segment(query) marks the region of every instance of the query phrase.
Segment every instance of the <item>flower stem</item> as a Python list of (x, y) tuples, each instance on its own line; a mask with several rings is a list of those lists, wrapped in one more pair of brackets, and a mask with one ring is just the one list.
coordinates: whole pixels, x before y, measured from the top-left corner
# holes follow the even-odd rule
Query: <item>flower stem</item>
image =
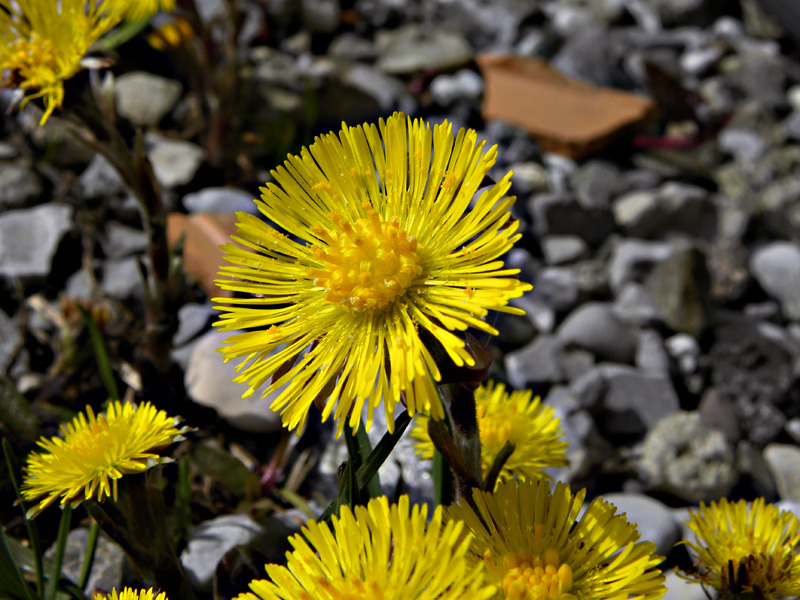
[(47, 589), (46, 600), (55, 600), (58, 590), (67, 539), (70, 529), (72, 510), (71, 505), (65, 504), (62, 508), (62, 512), (58, 535), (55, 548), (55, 554), (49, 583)]
[(78, 581), (78, 587), (82, 592), (86, 588), (94, 561), (100, 527), (96, 520), (92, 520), (89, 529), (87, 543), (84, 555), (84, 559), (82, 565)]

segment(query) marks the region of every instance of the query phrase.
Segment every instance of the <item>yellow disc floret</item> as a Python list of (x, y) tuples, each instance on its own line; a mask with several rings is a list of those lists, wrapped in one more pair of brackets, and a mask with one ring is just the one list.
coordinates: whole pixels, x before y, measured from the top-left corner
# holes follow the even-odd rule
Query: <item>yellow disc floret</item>
[(417, 240), (401, 228), (399, 219), (382, 220), (377, 212), (365, 203), (366, 217), (349, 224), (337, 210), (327, 215), (336, 227), (329, 229), (318, 226), (312, 228), (312, 232), (326, 243), (326, 247), (316, 246), (314, 250), (315, 257), (322, 263), (323, 268), (310, 268), (307, 276), (315, 278), (314, 284), (325, 289), (323, 296), (325, 300), (338, 304), (356, 312), (383, 310), (392, 304), (397, 296), (402, 295), (422, 271), (417, 253)]
[(525, 556), (521, 557), (514, 552), (507, 553), (502, 560), (507, 571), (502, 581), (502, 587), (506, 598), (516, 600), (572, 600), (576, 597), (568, 593), (572, 587), (573, 579), (573, 571), (567, 563), (560, 563), (558, 549), (549, 546), (541, 555)]

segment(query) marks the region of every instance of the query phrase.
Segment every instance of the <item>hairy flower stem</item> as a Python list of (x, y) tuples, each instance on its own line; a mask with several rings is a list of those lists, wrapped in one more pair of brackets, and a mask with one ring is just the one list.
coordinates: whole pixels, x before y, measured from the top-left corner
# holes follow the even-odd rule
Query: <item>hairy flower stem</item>
[(137, 200), (147, 240), (147, 251), (145, 299), (145, 330), (136, 352), (136, 362), (146, 386), (150, 376), (165, 372), (169, 368), (172, 337), (177, 330), (177, 319), (179, 280), (176, 270), (172, 268), (166, 230), (166, 209), (160, 188), (147, 155), (144, 151), (141, 130), (137, 131), (131, 148), (116, 126), (113, 108), (105, 105), (104, 99), (98, 97), (104, 92), (100, 91), (94, 93), (97, 103), (87, 102), (69, 113), (72, 135), (103, 156), (116, 171)]

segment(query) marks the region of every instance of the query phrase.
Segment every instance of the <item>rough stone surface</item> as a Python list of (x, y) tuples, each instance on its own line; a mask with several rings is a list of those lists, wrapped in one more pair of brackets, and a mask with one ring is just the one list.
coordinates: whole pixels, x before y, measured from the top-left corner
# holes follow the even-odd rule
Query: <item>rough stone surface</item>
[(52, 258), (63, 236), (72, 226), (73, 207), (63, 204), (49, 203), (29, 209), (10, 210), (0, 214), (0, 275), (16, 277), (28, 277), (45, 276), (49, 274)]
[(682, 578), (673, 570), (666, 573), (666, 584), (667, 591), (661, 600), (708, 600), (708, 597), (704, 591), (702, 586), (688, 581)]
[[(94, 560), (84, 592), (89, 593), (93, 590), (110, 590), (114, 588), (120, 588), (125, 570), (126, 558), (124, 552), (119, 545), (112, 541), (101, 531), (98, 537)], [(74, 583), (78, 582), (85, 557), (86, 547), (88, 540), (88, 529), (84, 527), (78, 527), (68, 532), (62, 574)], [(52, 560), (55, 554), (55, 545), (45, 553), (45, 557)]]
[(179, 140), (173, 140), (151, 133), (146, 136), (146, 140), (149, 146), (147, 152), (156, 177), (160, 184), (166, 188), (171, 188), (187, 184), (193, 179), (204, 158), (204, 151), (195, 144)]
[(218, 351), (222, 344), (232, 333), (211, 331), (200, 338), (191, 355), (185, 374), (185, 384), (189, 397), (196, 403), (216, 409), (220, 417), (235, 427), (252, 432), (273, 432), (281, 429), (280, 415), (272, 411), (269, 407), (275, 397), (275, 392), (262, 400), (259, 390), (250, 398), (242, 398), (242, 394), (246, 391), (247, 385), (234, 383), (233, 379), (237, 376), (236, 367), (241, 361), (235, 359), (224, 364), (222, 355)]
[(100, 241), (104, 252), (107, 257), (111, 259), (120, 259), (135, 254), (143, 253), (147, 245), (147, 237), (145, 232), (140, 228), (136, 228), (112, 221), (107, 224), (105, 234)]
[(125, 186), (118, 173), (106, 159), (101, 154), (96, 154), (86, 168), (81, 174), (78, 180), (78, 191), (81, 196), (86, 199), (108, 198), (125, 192)]
[(116, 77), (115, 88), (116, 107), (119, 115), (129, 120), (134, 126), (155, 126), (162, 120), (180, 98), (182, 87), (180, 83), (176, 81), (145, 72), (130, 72)]
[(22, 164), (11, 163), (7, 164), (0, 163), (0, 208), (4, 209), (21, 207), (41, 196), (43, 189), (39, 176), (30, 168)]
[(426, 30), (418, 25), (409, 25), (396, 30), (384, 32), (377, 40), (379, 51), (378, 67), (388, 73), (397, 75), (410, 74), (425, 70), (445, 70), (460, 66), (471, 60), (473, 51), (461, 33), (439, 29)]
[(637, 339), (636, 333), (627, 325), (621, 322), (614, 313), (610, 304), (595, 302), (591, 302), (580, 306), (565, 319), (558, 331), (558, 336), (565, 344), (573, 344), (591, 351), (600, 358), (623, 363), (632, 362), (635, 354)]
[(259, 545), (259, 540), (266, 538), (267, 533), (264, 527), (247, 515), (243, 514), (233, 514), (218, 517), (195, 526), (190, 530), (188, 542), (180, 558), (183, 567), (191, 584), (201, 591), (210, 592), (213, 578), (218, 563), (229, 550), (241, 545)]
[(532, 384), (538, 384), (548, 382), (558, 382), (562, 380), (564, 375), (557, 356), (563, 346), (563, 342), (553, 336), (540, 335), (531, 343), (524, 348), (507, 354), (505, 358), (505, 364), (510, 384), (517, 389), (527, 388)]
[(671, 513), (664, 504), (647, 495), (634, 493), (606, 493), (603, 498), (617, 507), (617, 514), (625, 514), (626, 520), (636, 525), (643, 541), (650, 541), (656, 544), (656, 553), (665, 556), (669, 554), (674, 544), (678, 542), (681, 536), (680, 528)]
[(649, 433), (641, 447), (641, 455), (636, 464), (640, 477), (650, 488), (666, 491), (690, 502), (708, 501), (720, 498), (729, 493), (738, 478), (734, 452), (721, 432), (708, 429), (702, 422), (700, 415), (695, 412), (678, 412), (664, 419)]
[(800, 449), (792, 445), (773, 443), (764, 448), (763, 455), (769, 466), (775, 480), (780, 498), (787, 501), (800, 502)]
[(0, 308), (0, 374), (6, 373), (14, 357), (17, 353), (22, 342), (22, 335), (16, 323)]
[(759, 249), (753, 253), (750, 262), (751, 272), (764, 290), (779, 301), (785, 315), (791, 319), (800, 319), (800, 246), (791, 242), (774, 242)]
[(258, 210), (252, 195), (247, 192), (230, 188), (218, 187), (216, 188), (207, 188), (184, 196), (183, 203), (186, 209), (190, 212), (234, 213), (240, 211), (255, 214)]

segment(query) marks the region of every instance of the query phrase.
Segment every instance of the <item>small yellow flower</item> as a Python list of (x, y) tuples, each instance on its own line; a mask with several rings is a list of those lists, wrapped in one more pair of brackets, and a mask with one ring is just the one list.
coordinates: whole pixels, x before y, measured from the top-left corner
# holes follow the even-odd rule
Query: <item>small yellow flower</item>
[(654, 600), (665, 594), (664, 578), (656, 568), (661, 558), (654, 555), (655, 545), (650, 542), (637, 542), (640, 536), (635, 526), (627, 522), (624, 515), (615, 515), (617, 508), (599, 498), (592, 501), (580, 519), (578, 515), (584, 500), (585, 489), (574, 496), (567, 485), (558, 482), (552, 495), (545, 479), (518, 483), (510, 480), (500, 483), (493, 494), (474, 489), (473, 497), (478, 513), (466, 504), (448, 507), (446, 514), (447, 519), (463, 520), (468, 531), (474, 534), (470, 555), (475, 566), (486, 565), (489, 582), (498, 585), (497, 599), (532, 600)]
[(22, 494), (27, 501), (40, 501), (31, 514), (36, 514), (60, 498), (60, 505), (95, 498), (100, 501), (107, 497), (117, 498), (117, 480), (125, 474), (139, 473), (161, 463), (170, 461), (154, 452), (182, 439), (185, 429), (178, 429), (179, 419), (170, 417), (147, 402), (135, 407), (130, 403), (110, 402), (107, 412), (96, 416), (90, 406), (86, 406), (86, 415), (80, 414), (62, 428), (63, 437), (43, 438), (37, 443), (43, 453), (32, 452), (28, 459)]
[[(542, 404), (539, 397), (533, 398), (531, 391), (506, 391), (504, 384), (490, 382), (476, 390), (475, 397), (480, 434), (483, 476), (487, 475), (497, 455), (508, 441), (516, 446), (499, 476), (499, 481), (514, 477), (524, 480), (546, 476), (542, 468), (566, 466), (568, 462), (565, 455), (568, 445), (563, 439), (564, 433), (560, 426), (560, 421), (552, 407)], [(425, 460), (433, 459), (434, 447), (427, 432), (428, 416), (418, 415), (410, 435), (415, 439), (415, 451)]]
[[(119, 595), (114, 587), (111, 593), (106, 595), (97, 592), (94, 596), (94, 600), (154, 600), (154, 592), (152, 588), (145, 590), (136, 590), (126, 587)], [(155, 600), (168, 600), (165, 593), (161, 591), (155, 598)]]
[(385, 497), (370, 500), (367, 506), (357, 506), (354, 513), (347, 507), (342, 507), (340, 518), (332, 517), (333, 532), (326, 523), (308, 521), (302, 532), (289, 540), (294, 550), (287, 553), (287, 566), (271, 564), (265, 566), (270, 580), (255, 580), (250, 583), (251, 592), (238, 595), (237, 600), (469, 600), (488, 600), (494, 594), (494, 587), (485, 585), (483, 568), (470, 568), (465, 557), (471, 537), (462, 535), (463, 524), (453, 521), (443, 524), (441, 506), (434, 510), (430, 523), (426, 525), (427, 505), (414, 505), (409, 512), (408, 496), (402, 496), (398, 504), (390, 505)]
[(124, 18), (131, 20), (138, 20), (147, 18), (155, 14), (160, 10), (164, 12), (170, 12), (174, 10), (176, 5), (176, 0), (130, 0), (126, 1), (120, 0), (125, 5), (124, 12)]
[(246, 357), (236, 382), (248, 382), (247, 397), (272, 379), (263, 396), (283, 387), (271, 407), (282, 412), (284, 424), (291, 430), (303, 424), (312, 402), (324, 403), (323, 420), (334, 414), (340, 434), (346, 420), (357, 429), (366, 405), (366, 428), (371, 426), (374, 410), (382, 404), (391, 431), (395, 406), (404, 400), (411, 416), (422, 409), (437, 419), (444, 415), (431, 379), (441, 379), (438, 366), (421, 339), (419, 329), (427, 330), (458, 366), (475, 364), (462, 339), (451, 332), (473, 328), (496, 335), (497, 331), (483, 318), (492, 310), (523, 314), (506, 303), (532, 287), (514, 278), (518, 270), (505, 268), (500, 258), (520, 236), (509, 211), (515, 198), (505, 196), (510, 186), (510, 173), (475, 197), (496, 157), (496, 147), (485, 152), (474, 130), (461, 130), (455, 136), (449, 123), (432, 127), (398, 113), (378, 125), (344, 126), (340, 133), (324, 135), (271, 173), (275, 181), (264, 186), (258, 209), (281, 228), (282, 233), (255, 216), (239, 213), (237, 245), (223, 246), (232, 265), (223, 268), (220, 286), (252, 297), (216, 300), (228, 304), (217, 325), (224, 331), (253, 330), (232, 336), (221, 350), (227, 360)]
[(44, 124), (55, 108), (60, 107), (64, 96), (63, 82), (76, 74), (81, 69), (81, 61), (92, 44), (121, 20), (122, 15), (119, 9), (119, 0), (9, 0), (0, 0), (0, 87), (17, 87), (30, 93), (24, 102), (34, 98), (42, 97), (46, 108), (39, 124)]
[(698, 574), (685, 574), (686, 578), (701, 583), (706, 587), (718, 590), (723, 598), (760, 598), (765, 600), (800, 596), (800, 521), (792, 512), (782, 512), (774, 505), (765, 503), (764, 498), (759, 498), (750, 505), (743, 500), (731, 504), (725, 499), (707, 505), (701, 503), (699, 509), (690, 513), (688, 525), (696, 537), (696, 541), (685, 541), (697, 555)]

